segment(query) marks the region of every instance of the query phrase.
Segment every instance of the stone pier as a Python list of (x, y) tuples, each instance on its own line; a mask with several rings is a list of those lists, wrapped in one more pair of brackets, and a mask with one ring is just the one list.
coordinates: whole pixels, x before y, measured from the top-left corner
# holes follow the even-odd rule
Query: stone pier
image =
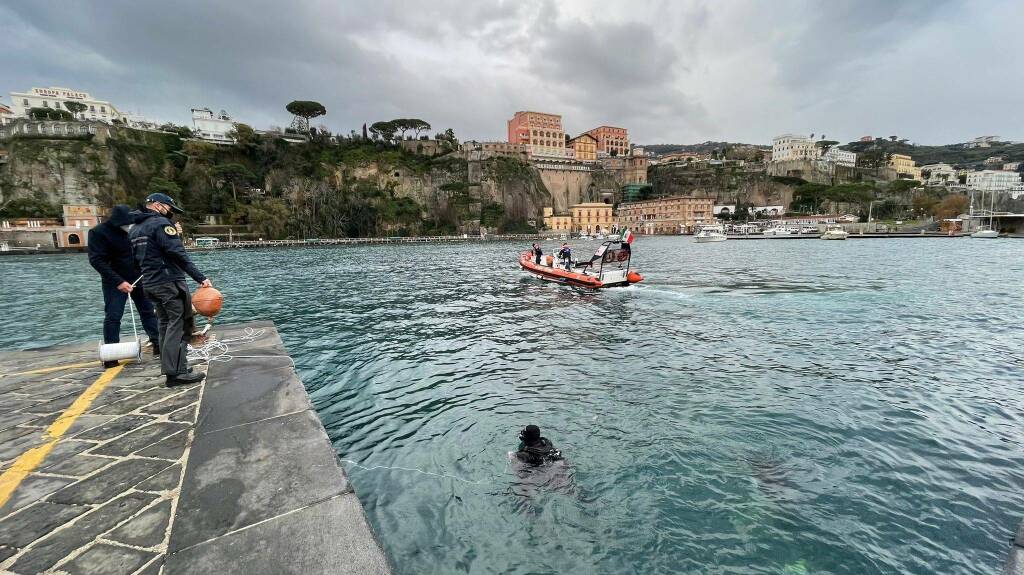
[(147, 352), (143, 361), (104, 371), (96, 360), (96, 343), (0, 354), (0, 573), (134, 574), (241, 573), (248, 575), (291, 573), (389, 573), (389, 567), (272, 322), (214, 327), (215, 338), (229, 343), (231, 359), (195, 367), (209, 372), (205, 383), (166, 389), (158, 364)]

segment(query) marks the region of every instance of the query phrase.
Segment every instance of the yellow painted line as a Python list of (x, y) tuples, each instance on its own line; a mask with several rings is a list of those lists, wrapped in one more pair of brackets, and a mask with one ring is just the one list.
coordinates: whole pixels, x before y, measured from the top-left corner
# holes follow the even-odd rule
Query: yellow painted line
[(45, 368), (17, 373), (7, 374), (0, 374), (0, 377), (9, 377), (25, 375), (45, 374), (58, 371), (96, 366), (100, 362), (96, 361), (89, 362), (86, 362)]
[(13, 494), (15, 490), (26, 477), (41, 464), (46, 457), (79, 416), (83, 414), (106, 387), (123, 370), (123, 364), (108, 369), (75, 400), (46, 430), (43, 437), (47, 442), (23, 453), (6, 472), (0, 475), (0, 507), (4, 506)]

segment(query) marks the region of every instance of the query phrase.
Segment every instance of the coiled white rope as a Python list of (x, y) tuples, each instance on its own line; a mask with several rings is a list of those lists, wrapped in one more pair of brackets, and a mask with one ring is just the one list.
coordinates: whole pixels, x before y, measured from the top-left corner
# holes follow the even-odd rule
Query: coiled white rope
[(266, 329), (254, 329), (250, 327), (246, 327), (240, 336), (218, 340), (215, 336), (210, 336), (204, 344), (197, 346), (188, 345), (187, 360), (200, 363), (227, 362), (237, 358), (266, 358), (287, 359), (291, 366), (295, 367), (294, 359), (287, 355), (240, 355), (231, 353), (232, 349), (232, 344), (236, 345), (253, 342), (261, 337), (266, 333)]

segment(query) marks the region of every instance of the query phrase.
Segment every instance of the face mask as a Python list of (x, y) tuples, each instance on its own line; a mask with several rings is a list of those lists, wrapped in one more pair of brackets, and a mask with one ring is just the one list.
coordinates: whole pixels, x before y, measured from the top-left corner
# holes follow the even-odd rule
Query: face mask
[(173, 222), (175, 216), (174, 212), (168, 211), (164, 216), (168, 220)]

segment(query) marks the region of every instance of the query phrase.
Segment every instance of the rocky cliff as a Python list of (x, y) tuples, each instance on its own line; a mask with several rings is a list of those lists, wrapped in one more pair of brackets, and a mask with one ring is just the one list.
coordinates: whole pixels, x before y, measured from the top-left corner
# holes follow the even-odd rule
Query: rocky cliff
[(535, 169), (515, 160), (499, 158), (471, 162), (451, 154), (428, 156), (401, 148), (358, 139), (323, 140), (297, 144), (265, 136), (249, 135), (237, 145), (226, 146), (181, 139), (176, 134), (109, 128), (87, 137), (16, 137), (0, 143), (8, 161), (0, 164), (0, 207), (12, 205), (12, 200), (28, 200), (57, 209), (64, 203), (95, 203), (108, 207), (116, 203), (136, 204), (153, 190), (175, 194), (188, 209), (187, 223), (199, 223), (208, 214), (218, 214), (225, 223), (250, 224), (261, 237), (333, 237), (401, 234), (476, 233), (482, 225), (489, 232), (529, 231), (528, 220), (540, 222), (544, 206), (552, 205), (552, 197)]

